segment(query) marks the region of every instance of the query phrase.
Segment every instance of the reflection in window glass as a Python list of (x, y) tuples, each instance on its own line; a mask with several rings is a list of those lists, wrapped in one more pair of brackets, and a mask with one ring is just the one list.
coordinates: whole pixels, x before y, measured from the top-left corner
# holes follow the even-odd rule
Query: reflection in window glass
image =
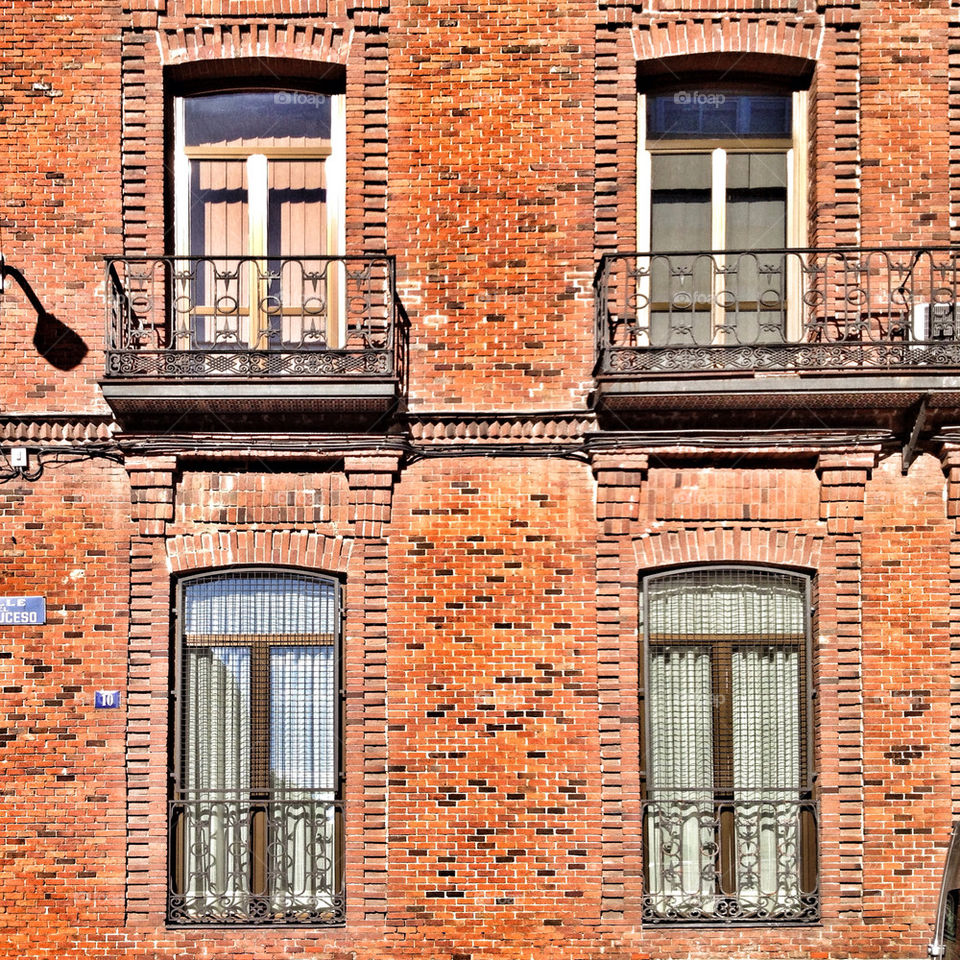
[(790, 95), (746, 94), (712, 89), (683, 91), (647, 96), (647, 137), (652, 140), (662, 139), (787, 138), (791, 136), (792, 118), (791, 99)]
[(233, 92), (189, 97), (185, 101), (185, 145), (190, 146), (252, 140), (298, 138), (328, 140), (331, 134), (331, 98), (325, 95), (295, 91), (264, 91), (260, 92)]

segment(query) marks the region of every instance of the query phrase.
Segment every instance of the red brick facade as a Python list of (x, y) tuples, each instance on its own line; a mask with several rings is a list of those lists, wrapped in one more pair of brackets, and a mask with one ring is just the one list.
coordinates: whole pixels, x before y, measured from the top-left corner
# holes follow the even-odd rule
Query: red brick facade
[[(595, 275), (601, 256), (639, 248), (638, 93), (761, 77), (807, 92), (805, 233), (810, 248), (946, 247), (960, 242), (960, 5), (948, 0), (599, 0), (471, 5), (401, 0), (77, 0), (0, 4), (0, 549), (0, 596), (45, 596), (45, 626), (0, 626), (0, 956), (173, 957), (457, 960), (921, 957), (927, 949), (950, 822), (960, 815), (960, 393), (957, 369), (771, 377), (635, 377), (627, 400), (604, 383), (597, 355)], [(105, 390), (104, 256), (157, 257), (171, 252), (171, 91), (259, 82), (344, 93), (346, 112), (346, 253), (395, 256), (399, 323), (396, 398), (372, 414), (347, 390), (317, 416), (263, 389), (236, 417), (113, 407)], [(644, 921), (642, 579), (653, 572), (722, 563), (794, 571), (811, 577), (819, 918), (808, 924), (654, 924)], [(284, 567), (331, 576), (341, 583), (345, 920), (330, 926), (174, 926), (167, 913), (175, 585), (187, 574), (244, 567)], [(95, 690), (120, 690), (120, 710), (94, 709)], [(10, 466), (14, 449), (27, 449), (26, 471)]]

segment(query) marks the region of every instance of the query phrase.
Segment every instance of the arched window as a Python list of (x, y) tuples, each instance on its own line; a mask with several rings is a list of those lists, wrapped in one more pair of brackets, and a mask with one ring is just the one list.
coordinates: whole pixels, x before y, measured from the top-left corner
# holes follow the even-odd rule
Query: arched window
[(784, 571), (719, 566), (695, 568), (647, 577), (643, 584), (645, 729), (644, 812), (645, 885), (644, 916), (651, 922), (810, 921), (818, 918), (816, 827), (811, 736), (810, 606), (808, 577)]
[(285, 89), (253, 89), (180, 96), (174, 99), (174, 218), (175, 252), (179, 259), (175, 305), (178, 345), (181, 349), (220, 348), (271, 350), (338, 347), (343, 343), (342, 266), (326, 259), (344, 254), (345, 133), (344, 96)]
[(339, 585), (329, 578), (282, 570), (246, 569), (185, 578), (177, 587), (177, 679), (173, 715), (175, 765), (171, 803), (169, 919), (179, 923), (329, 923), (343, 919), (341, 763), (339, 743)]
[(640, 96), (638, 248), (654, 255), (649, 264), (649, 289), (640, 292), (649, 307), (643, 321), (648, 346), (739, 345), (785, 342), (798, 334), (800, 321), (800, 261), (782, 251), (806, 245), (805, 217), (806, 99), (803, 91), (693, 84), (683, 89), (658, 89)]

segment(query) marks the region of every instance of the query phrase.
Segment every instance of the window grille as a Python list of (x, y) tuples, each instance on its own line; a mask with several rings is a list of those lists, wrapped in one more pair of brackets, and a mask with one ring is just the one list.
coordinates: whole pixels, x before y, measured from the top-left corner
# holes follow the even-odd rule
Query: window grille
[(644, 827), (646, 878), (644, 912), (648, 921), (801, 921), (817, 919), (815, 815), (809, 729), (810, 713), (808, 582), (804, 577), (774, 571), (706, 567), (648, 578), (645, 584), (646, 716)]
[(342, 805), (340, 797), (338, 730), (339, 696), (338, 630), (339, 602), (337, 585), (331, 580), (288, 572), (252, 570), (195, 577), (182, 583), (179, 590), (180, 633), (176, 716), (177, 762), (171, 810), (171, 879), (168, 903), (170, 919), (176, 922), (324, 923), (342, 919)]

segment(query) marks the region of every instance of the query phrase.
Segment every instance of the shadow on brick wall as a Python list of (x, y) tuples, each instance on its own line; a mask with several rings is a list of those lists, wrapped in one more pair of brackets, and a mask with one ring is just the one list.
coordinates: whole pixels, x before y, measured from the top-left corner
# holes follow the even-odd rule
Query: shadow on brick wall
[(59, 370), (68, 371), (73, 369), (81, 363), (88, 353), (88, 347), (82, 338), (51, 313), (46, 310), (33, 288), (19, 270), (0, 262), (0, 286), (9, 276), (18, 284), (37, 315), (37, 323), (33, 339), (33, 343), (37, 350), (48, 362)]

